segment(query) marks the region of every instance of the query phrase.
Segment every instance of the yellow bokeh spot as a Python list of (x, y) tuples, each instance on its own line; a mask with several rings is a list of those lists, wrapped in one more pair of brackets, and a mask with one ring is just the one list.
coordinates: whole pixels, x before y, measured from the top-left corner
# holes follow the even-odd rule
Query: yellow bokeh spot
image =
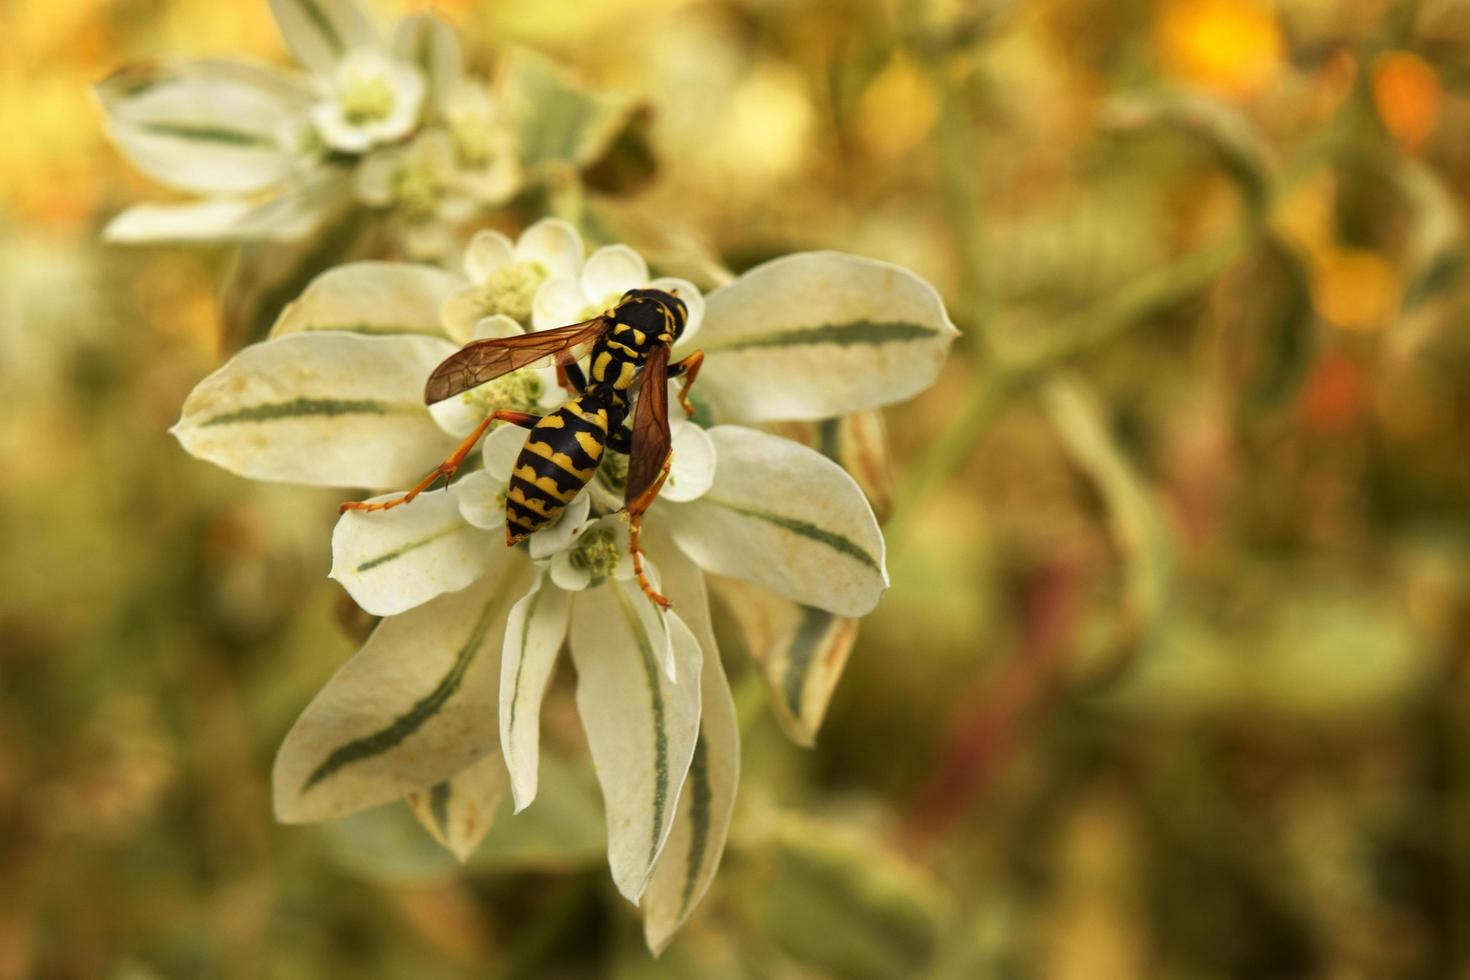
[(1343, 329), (1366, 331), (1382, 328), (1397, 308), (1400, 297), (1401, 286), (1393, 266), (1377, 252), (1352, 248), (1335, 248), (1319, 256), (1312, 284), (1313, 301), (1318, 311), (1326, 320)]
[(1282, 64), (1283, 42), (1277, 18), (1270, 7), (1252, 0), (1174, 0), (1164, 6), (1159, 27), (1159, 42), (1165, 70), (1172, 76), (1229, 98), (1248, 99), (1261, 92), (1277, 77)]
[(938, 115), (938, 102), (932, 84), (912, 58), (900, 54), (894, 57), (873, 79), (863, 92), (857, 110), (856, 134), (865, 148), (874, 155), (889, 159), (901, 157), (926, 138)]
[(1443, 92), (1438, 77), (1431, 66), (1418, 55), (1404, 51), (1391, 51), (1380, 55), (1372, 64), (1371, 89), (1374, 104), (1386, 128), (1403, 147), (1411, 152), (1419, 149), (1437, 124), (1443, 100)]

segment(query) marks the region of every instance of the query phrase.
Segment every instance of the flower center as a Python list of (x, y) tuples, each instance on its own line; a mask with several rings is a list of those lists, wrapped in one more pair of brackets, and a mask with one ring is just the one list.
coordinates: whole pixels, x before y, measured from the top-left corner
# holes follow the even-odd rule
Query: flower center
[(392, 183), (393, 195), (410, 219), (430, 217), (434, 214), (443, 195), (444, 185), (438, 164), (431, 154), (410, 152), (393, 174)]
[[(518, 370), (465, 392), (462, 396), (466, 404), (473, 406), (484, 415), (496, 410), (531, 412), (538, 408), (540, 399), (544, 392), (544, 386), (540, 378), (533, 370)], [(496, 427), (507, 423), (496, 423)]]
[(598, 469), (596, 478), (601, 482), (603, 486), (616, 496), (621, 496), (626, 487), (630, 461), (628, 455), (616, 451), (609, 448), (605, 453), (601, 464)]
[(511, 262), (496, 269), (480, 287), (478, 300), (482, 316), (503, 314), (523, 324), (529, 322), (536, 290), (549, 278), (549, 273), (540, 262)]
[(383, 120), (390, 115), (395, 105), (396, 95), (390, 78), (380, 70), (362, 66), (349, 66), (339, 75), (337, 97), (344, 117), (349, 124), (359, 126)]
[(616, 536), (610, 528), (600, 527), (585, 533), (575, 544), (569, 556), (569, 561), (574, 567), (587, 571), (595, 582), (613, 575), (621, 559), (621, 550)]

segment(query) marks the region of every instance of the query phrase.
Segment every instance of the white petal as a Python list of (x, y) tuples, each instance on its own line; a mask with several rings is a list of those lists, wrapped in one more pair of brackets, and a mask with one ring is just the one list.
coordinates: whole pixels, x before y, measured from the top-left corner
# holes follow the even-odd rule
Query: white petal
[(500, 497), (505, 483), (497, 481), (481, 468), (462, 478), (454, 485), (459, 490), (457, 498), (460, 514), (470, 525), (486, 530), (497, 530), (503, 527), (505, 522), (504, 502)]
[(739, 781), (740, 755), (739, 729), (731, 694), (709, 621), (708, 601), (699, 569), (655, 535), (648, 547), (666, 570), (667, 595), (698, 640), (702, 649), (700, 736), (676, 813), (674, 824), (643, 898), (645, 940), (656, 956), (699, 903), (718, 870), (723, 853)]
[[(371, 129), (354, 124), (347, 119), (340, 104), (335, 101), (322, 101), (311, 109), (311, 118), (323, 141), (332, 149), (351, 154), (366, 153), (377, 141)], [(359, 185), (365, 190), (371, 187), (370, 182)]]
[(716, 470), (716, 450), (708, 435), (696, 424), (684, 424), (674, 432), (672, 443), (672, 456), (670, 474), (660, 493), (659, 499), (676, 503), (695, 500), (710, 489)]
[(406, 801), (415, 816), (433, 838), (463, 863), (472, 855), (491, 828), (500, 803), (508, 789), (509, 779), (499, 753), (492, 752), (446, 779), (407, 795)]
[(584, 259), (584, 250), (581, 238), (575, 227), (563, 220), (556, 218), (545, 218), (528, 227), (521, 235), (515, 246), (514, 253), (517, 261), (540, 263), (552, 278), (564, 277), (575, 278), (581, 270)]
[(796, 601), (845, 616), (861, 616), (872, 610), (887, 587), (883, 540), (870, 506), (849, 474), (813, 450), (776, 436), (737, 426), (718, 426), (707, 431), (718, 455), (714, 481), (708, 492), (698, 500), (661, 511), (681, 549), (707, 570), (750, 580)]
[(480, 318), (476, 323), (472, 336), (472, 340), (497, 339), (520, 335), (527, 331), (514, 319), (504, 314), (496, 314), (491, 316)]
[(486, 413), (485, 407), (465, 392), (427, 406), (427, 410), (435, 423), (441, 430), (457, 439), (464, 439), (484, 420)]
[(586, 522), (591, 503), (589, 494), (583, 490), (573, 500), (551, 524), (531, 535), (528, 541), (529, 553), (532, 560), (541, 561), (565, 549), (578, 535)]
[(500, 736), (502, 750), (509, 773), (516, 812), (520, 812), (535, 799), (538, 779), (540, 707), (558, 655), (566, 636), (571, 605), (570, 594), (557, 588), (542, 576), (512, 610), (504, 640), (500, 689)]
[(705, 302), (702, 292), (690, 281), (673, 277), (662, 277), (649, 282), (648, 286), (674, 294), (685, 303), (687, 314), (686, 323), (674, 351), (674, 360), (680, 359), (699, 347), (691, 341), (702, 327), (705, 311)]
[(834, 252), (789, 255), (760, 266), (708, 296), (699, 345), (707, 355), (698, 390), (715, 404), (721, 418), (736, 421), (826, 418), (907, 399), (933, 383), (957, 333), (937, 293), (928, 283), (898, 266)]
[(572, 616), (571, 649), (578, 676), (576, 701), (603, 793), (607, 816), (609, 862), (618, 891), (637, 904), (671, 829), (699, 730), (701, 650), (689, 628), (674, 614), (668, 616), (681, 683), (671, 683), (659, 668), (653, 641), (645, 634), (628, 586), (607, 582), (576, 597)]
[(102, 234), (104, 240), (115, 244), (160, 243), (243, 242), (262, 240), (293, 241), (309, 233), (315, 226), (320, 216), (312, 213), (283, 211), (270, 205), (232, 199), (176, 204), (140, 204), (127, 209), (109, 222)]
[(549, 574), (552, 581), (558, 588), (568, 592), (580, 592), (588, 588), (592, 580), (590, 571), (572, 562), (570, 552), (562, 551), (552, 556), (549, 566)]
[(366, 334), (416, 333), (444, 337), (439, 317), (439, 308), (460, 283), (454, 275), (432, 266), (392, 262), (356, 262), (331, 269), (315, 278), (299, 298), (285, 307), (271, 332), (274, 337), (297, 332), (332, 330)]
[(627, 290), (645, 285), (648, 280), (647, 264), (637, 252), (625, 245), (611, 245), (600, 248), (589, 257), (581, 272), (580, 281), (583, 292), (593, 304), (613, 304)]
[(443, 105), (450, 95), (457, 90), (463, 75), (462, 55), (457, 34), (452, 26), (432, 14), (418, 14), (399, 21), (394, 30), (392, 50), (395, 57), (416, 67), (428, 84), (429, 98), (435, 105)]
[(473, 237), (466, 249), (464, 259), (464, 271), (473, 283), (483, 283), (498, 269), (512, 261), (514, 247), (508, 237), (496, 230), (482, 230)]
[(131, 162), (146, 174), (174, 188), (205, 193), (251, 193), (285, 180), (293, 166), (291, 149), (282, 139), (283, 123), (306, 110), (309, 94), (304, 84), (289, 75), (268, 68), (227, 61), (195, 61), (147, 65), (121, 70), (99, 84), (95, 91), (107, 115), (108, 133)]
[(340, 516), (332, 537), (333, 565), (329, 576), (342, 584), (361, 608), (374, 615), (391, 616), (410, 609), (439, 595), (464, 588), (505, 558), (501, 537), (468, 523), (460, 514), (460, 486), (452, 485), (447, 490), (425, 492), (410, 503), (380, 512), (348, 511)]
[(533, 311), (532, 318), (534, 329), (543, 330), (574, 323), (584, 319), (583, 312), (590, 304), (577, 279), (559, 277), (547, 281), (539, 287), (533, 301)]
[(364, 11), (355, 0), (270, 0), (270, 6), (281, 34), (292, 54), (300, 64), (320, 76), (328, 76), (338, 62), (355, 50), (373, 49), (381, 46), (379, 36)]
[(510, 480), (515, 461), (526, 441), (527, 431), (521, 427), (505, 424), (489, 433), (482, 444), (485, 471), (498, 483), (498, 488), (503, 490)]
[(473, 586), (382, 621), (359, 653), (338, 671), (298, 719), (278, 753), (273, 774), (273, 795), (277, 819), (290, 823), (333, 818), (396, 799), (444, 780), (498, 748), (497, 693), (502, 641), (508, 612), (529, 582), (530, 564), (520, 560), (503, 575), (487, 576)]
[(197, 386), (184, 403), (182, 417), (172, 430), (188, 452), (248, 478), (315, 485), (380, 488), (412, 485), (452, 451), (456, 443), (437, 428), (423, 404), (422, 389), (429, 372), (456, 348), (446, 340), (414, 335), (373, 337), (325, 331), (294, 334), (247, 347)]

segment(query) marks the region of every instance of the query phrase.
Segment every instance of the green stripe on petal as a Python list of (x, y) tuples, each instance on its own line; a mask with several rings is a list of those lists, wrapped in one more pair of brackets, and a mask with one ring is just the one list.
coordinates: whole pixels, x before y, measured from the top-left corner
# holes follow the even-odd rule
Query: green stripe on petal
[(319, 76), (327, 76), (339, 60), (353, 50), (378, 48), (380, 41), (372, 24), (356, 0), (270, 0), (270, 6), (283, 39), (299, 63)]
[(876, 572), (881, 572), (881, 563), (862, 547), (843, 535), (819, 526), (813, 522), (786, 516), (756, 507), (725, 500), (708, 494), (702, 499), (707, 502), (765, 522), (830, 548), (839, 553), (859, 561)]
[(718, 426), (707, 431), (718, 458), (710, 491), (695, 501), (668, 507), (663, 512), (680, 548), (707, 571), (752, 581), (794, 601), (843, 616), (861, 616), (872, 610), (887, 587), (882, 537), (874, 513), (851, 476), (816, 451), (776, 435), (737, 426)]
[(571, 650), (578, 677), (576, 700), (604, 797), (608, 838), (608, 856), (614, 882), (623, 896), (636, 903), (643, 893), (671, 831), (678, 802), (699, 733), (701, 649), (688, 627), (673, 613), (666, 614), (679, 683), (670, 681), (657, 653), (665, 638), (648, 634), (649, 624), (633, 604), (648, 601), (635, 585), (608, 581), (577, 595), (572, 613)]
[(456, 347), (445, 339), (409, 335), (374, 337), (325, 331), (294, 334), (249, 346), (198, 385), (185, 402), (181, 419), (172, 431), (189, 453), (249, 478), (326, 486), (384, 488), (413, 485), (452, 451), (456, 441), (437, 426), (422, 402), (423, 379)]
[(336, 331), (375, 335), (403, 333), (445, 337), (439, 314), (443, 304), (462, 284), (458, 277), (431, 266), (394, 262), (364, 261), (338, 266), (314, 278), (299, 298), (284, 308), (271, 330), (272, 337), (311, 331)]
[(814, 252), (787, 256), (759, 266), (709, 295), (697, 343), (706, 351), (707, 363), (700, 380), (700, 394), (716, 407), (721, 418), (737, 422), (823, 419), (904, 400), (932, 384), (957, 334), (935, 289), (914, 274), (891, 264), (835, 252)]
[(666, 535), (653, 528), (648, 541), (651, 556), (664, 574), (664, 587), (702, 648), (700, 729), (694, 756), (675, 810), (673, 826), (643, 898), (645, 940), (655, 954), (661, 951), (695, 908), (713, 880), (721, 862), (739, 780), (739, 730), (732, 698), (709, 619), (708, 601), (701, 572), (671, 544)]
[[(504, 548), (493, 551), (499, 563), (470, 587), (440, 597), (402, 614), (384, 618), (358, 654), (339, 670), (298, 719), (277, 756), (272, 789), (278, 818), (288, 822), (327, 819), (421, 792), (427, 805), (429, 789), (495, 752), (497, 723), (494, 707), (500, 672), (500, 641), (513, 599), (528, 583), (530, 570), (522, 555)], [(457, 786), (451, 785), (448, 810), (451, 827), (455, 824)]]
[(469, 525), (460, 514), (460, 495), (482, 489), (475, 485), (467, 489), (456, 483), (442, 491), (426, 491), (409, 504), (382, 511), (346, 511), (339, 519), (332, 538), (333, 564), (330, 576), (340, 582), (363, 609), (375, 615), (393, 616), (446, 592), (458, 591), (482, 576), (504, 546), (498, 535)]
[(422, 414), (423, 406), (417, 403), (394, 403), (363, 399), (329, 399), (300, 397), (284, 402), (257, 404), (202, 419), (195, 424), (201, 428), (223, 425), (274, 421), (312, 416), (332, 417), (357, 414), (376, 415), (403, 414)]
[(444, 705), (459, 689), (465, 675), (478, 653), (498, 610), (498, 603), (485, 604), (469, 636), (456, 653), (452, 665), (440, 678), (432, 690), (413, 704), (409, 710), (370, 734), (356, 738), (333, 749), (308, 776), (301, 787), (301, 794), (305, 793), (344, 767), (375, 758), (398, 746), (438, 714)]
[(407, 794), (406, 803), (433, 839), (452, 853), (463, 863), (472, 855), (491, 828), (507, 785), (506, 773), (498, 753), (493, 753), (423, 791)]

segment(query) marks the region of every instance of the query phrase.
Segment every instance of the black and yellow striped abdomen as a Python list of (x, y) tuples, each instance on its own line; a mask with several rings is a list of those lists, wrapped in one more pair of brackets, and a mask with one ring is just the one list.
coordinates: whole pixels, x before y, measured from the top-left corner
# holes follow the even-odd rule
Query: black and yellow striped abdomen
[(611, 419), (610, 407), (605, 400), (584, 394), (571, 400), (539, 421), (531, 430), (515, 462), (506, 497), (507, 543), (512, 545), (554, 520), (594, 475), (601, 460), (611, 424), (621, 424), (621, 418)]

